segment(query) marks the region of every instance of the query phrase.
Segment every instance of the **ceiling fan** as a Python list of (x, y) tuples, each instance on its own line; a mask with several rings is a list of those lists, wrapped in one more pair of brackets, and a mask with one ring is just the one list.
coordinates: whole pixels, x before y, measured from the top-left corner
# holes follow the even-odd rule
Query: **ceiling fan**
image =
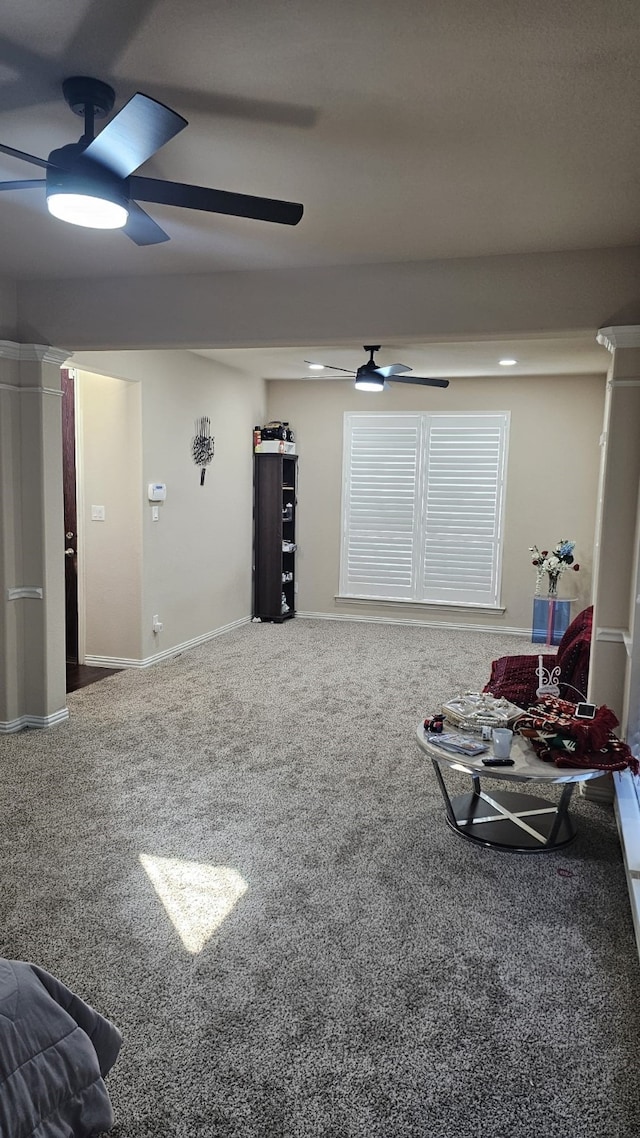
[(0, 191), (45, 187), (49, 212), (59, 219), (89, 228), (108, 229), (121, 228), (136, 245), (152, 245), (169, 240), (169, 236), (137, 203), (143, 201), (292, 225), (300, 221), (303, 211), (301, 204), (138, 176), (133, 172), (189, 124), (187, 120), (169, 108), (144, 94), (137, 92), (98, 134), (94, 134), (95, 119), (108, 116), (113, 107), (116, 93), (107, 83), (88, 77), (71, 77), (62, 83), (64, 97), (73, 112), (84, 117), (84, 132), (79, 141), (52, 151), (46, 160), (2, 144), (0, 151), (45, 169), (46, 178), (0, 182)]
[(311, 367), (324, 368), (342, 372), (351, 377), (355, 377), (355, 386), (357, 390), (372, 391), (381, 391), (389, 386), (389, 382), (394, 382), (426, 386), (445, 388), (449, 386), (449, 380), (445, 379), (410, 376), (404, 373), (411, 372), (411, 368), (400, 363), (379, 367), (374, 360), (374, 353), (380, 351), (380, 345), (375, 346), (365, 345), (363, 349), (371, 354), (369, 360), (355, 371), (327, 365), (320, 365), (312, 361), (305, 360)]

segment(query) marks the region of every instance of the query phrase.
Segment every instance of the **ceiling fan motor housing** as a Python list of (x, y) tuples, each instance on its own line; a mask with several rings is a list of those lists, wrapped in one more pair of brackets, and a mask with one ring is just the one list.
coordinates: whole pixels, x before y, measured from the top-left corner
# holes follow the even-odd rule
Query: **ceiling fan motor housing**
[(371, 359), (357, 369), (357, 375), (364, 377), (372, 375), (379, 378), (380, 374), (377, 366), (374, 360)]
[(119, 205), (128, 211), (129, 203), (128, 180), (120, 178), (106, 167), (83, 158), (84, 144), (80, 142), (66, 145), (49, 153), (49, 164), (46, 171), (46, 196), (59, 193), (76, 194), (102, 198)]
[(370, 352), (370, 359), (364, 364), (357, 369), (357, 376), (363, 378), (373, 375), (377, 379), (379, 378), (378, 367), (374, 359), (374, 353), (380, 350), (380, 345), (364, 345), (364, 350)]

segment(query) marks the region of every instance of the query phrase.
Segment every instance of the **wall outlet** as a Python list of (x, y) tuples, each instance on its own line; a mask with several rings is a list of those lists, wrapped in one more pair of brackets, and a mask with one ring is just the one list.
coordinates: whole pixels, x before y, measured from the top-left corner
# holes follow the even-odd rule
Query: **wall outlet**
[(163, 624), (160, 620), (158, 614), (154, 614), (152, 620), (153, 620), (152, 629), (154, 634), (160, 633), (163, 629)]

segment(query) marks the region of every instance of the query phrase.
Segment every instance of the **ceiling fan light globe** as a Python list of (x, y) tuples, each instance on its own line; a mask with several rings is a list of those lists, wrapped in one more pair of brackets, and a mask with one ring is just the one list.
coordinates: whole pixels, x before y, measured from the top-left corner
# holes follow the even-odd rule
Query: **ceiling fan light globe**
[(54, 192), (47, 195), (47, 205), (50, 213), (55, 217), (66, 222), (88, 228), (101, 229), (116, 229), (124, 227), (128, 219), (128, 210), (121, 204), (105, 198), (84, 194), (65, 192)]
[(377, 379), (371, 376), (366, 377), (357, 377), (355, 383), (355, 388), (360, 391), (377, 392), (383, 391), (384, 387), (384, 378)]
[(129, 213), (128, 183), (107, 168), (85, 158), (83, 144), (75, 142), (50, 153), (46, 177), (46, 192), (48, 209), (52, 216), (72, 224), (95, 229), (116, 229), (126, 226)]

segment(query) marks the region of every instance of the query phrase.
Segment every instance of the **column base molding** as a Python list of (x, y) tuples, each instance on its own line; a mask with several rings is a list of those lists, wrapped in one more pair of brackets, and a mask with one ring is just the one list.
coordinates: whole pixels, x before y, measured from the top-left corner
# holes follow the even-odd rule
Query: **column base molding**
[(25, 715), (10, 721), (0, 721), (0, 735), (18, 732), (26, 728), (43, 728), (53, 726), (66, 720), (69, 718), (69, 711), (66, 707), (50, 715), (46, 716), (41, 716)]
[(607, 804), (612, 804), (614, 800), (615, 790), (611, 773), (606, 773), (600, 778), (596, 778), (580, 784), (579, 794), (588, 801), (597, 802)]

